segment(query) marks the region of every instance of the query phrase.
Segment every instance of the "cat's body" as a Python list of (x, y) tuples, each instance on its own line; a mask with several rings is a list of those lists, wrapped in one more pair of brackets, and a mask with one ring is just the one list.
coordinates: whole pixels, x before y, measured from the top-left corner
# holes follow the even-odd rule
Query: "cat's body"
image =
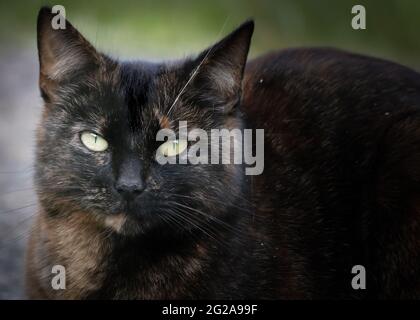
[[(32, 233), (28, 258), (28, 294), (33, 298), (113, 299), (250, 298), (420, 298), (420, 285), (417, 275), (420, 270), (420, 235), (418, 197), (420, 146), (420, 75), (404, 67), (388, 62), (329, 49), (295, 49), (270, 54), (248, 62), (243, 78), (241, 103), (235, 99), (236, 85), (241, 83), (241, 68), (253, 28), (247, 24), (216, 46), (209, 63), (204, 65), (207, 75), (193, 82), (181, 104), (193, 101), (203, 109), (210, 98), (217, 115), (210, 119), (185, 108), (176, 110), (178, 120), (187, 120), (205, 127), (265, 129), (265, 170), (260, 176), (244, 176), (242, 166), (227, 166), (217, 170), (200, 166), (175, 169), (185, 171), (169, 173), (179, 179), (177, 194), (187, 200), (180, 204), (191, 208), (184, 220), (171, 219), (172, 229), (160, 224), (150, 214), (162, 207), (161, 211), (171, 213), (162, 203), (171, 201), (171, 193), (163, 194), (159, 200), (148, 199), (151, 210), (142, 203), (146, 216), (128, 218), (103, 199), (112, 215), (105, 215), (71, 188), (63, 189), (67, 166), (76, 173), (93, 162), (105, 172), (107, 160), (104, 155), (85, 160), (78, 143), (69, 138), (69, 149), (75, 148), (74, 156), (66, 154), (61, 145), (52, 147), (55, 136), (48, 131), (62, 130), (59, 136), (66, 138), (66, 126), (56, 123), (68, 117), (54, 109), (64, 101), (71, 101), (76, 114), (82, 114), (84, 109), (74, 101), (99, 85), (76, 89), (77, 93), (62, 89), (60, 103), (54, 102), (57, 87), (43, 78), (42, 71), (46, 64), (42, 57), (42, 40), (39, 45), (41, 60), (41, 89), (47, 105), (38, 139), (38, 159), (37, 180), (41, 209)], [(197, 64), (190, 60), (181, 68), (141, 64), (117, 64), (106, 60), (107, 66), (94, 80), (107, 88), (101, 91), (111, 110), (118, 105), (129, 110), (128, 136), (143, 129), (145, 115), (132, 107), (148, 109), (156, 100), (156, 88), (170, 88), (161, 97), (168, 108)], [(213, 87), (205, 80), (219, 81), (210, 69), (229, 59), (230, 48), (238, 59), (238, 68), (228, 73), (219, 70), (224, 85)], [(353, 290), (351, 268), (363, 264), (367, 273), (367, 290)], [(66, 290), (51, 289), (52, 265), (63, 265), (66, 269)], [(148, 167), (154, 177), (149, 183), (159, 190), (159, 180), (166, 172), (154, 173), (150, 163)], [(221, 49), (225, 50), (217, 65), (211, 63)], [(172, 119), (165, 118), (156, 125), (167, 126)], [(88, 113), (76, 121), (94, 118)], [(92, 181), (80, 179), (81, 188)], [(210, 90), (215, 97), (202, 96)], [(229, 68), (236, 64), (231, 61), (224, 67)], [(56, 160), (50, 156), (63, 152)]]
[[(251, 126), (265, 128), (265, 150), (266, 163), (263, 175), (254, 177), (254, 202), (258, 212), (274, 220), (270, 225), (286, 260), (291, 273), (286, 276), (280, 274), (279, 286), (288, 288), (281, 297), (293, 296), (296, 286), (301, 296), (338, 298), (342, 297), (395, 298), (420, 298), (420, 284), (418, 276), (420, 265), (419, 191), (420, 131), (420, 75), (412, 70), (390, 62), (336, 50), (334, 49), (305, 49), (287, 50), (262, 57), (250, 62), (245, 77), (243, 110), (248, 114)], [(353, 265), (364, 265), (367, 273), (367, 290), (353, 290), (351, 283), (353, 276), (351, 270)]]

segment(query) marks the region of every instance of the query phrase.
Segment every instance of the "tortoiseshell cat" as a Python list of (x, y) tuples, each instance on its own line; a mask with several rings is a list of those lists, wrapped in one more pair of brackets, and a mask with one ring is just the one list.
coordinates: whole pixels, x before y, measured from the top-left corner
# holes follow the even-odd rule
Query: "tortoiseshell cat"
[[(386, 61), (331, 49), (314, 48), (292, 49), (266, 55), (246, 63), (254, 22), (248, 22), (195, 58), (169, 63), (121, 62), (99, 53), (68, 22), (66, 30), (52, 30), (50, 9), (42, 8), (38, 18), (38, 42), (40, 65), (40, 88), (45, 106), (37, 137), (36, 184), (41, 207), (29, 243), (27, 271), (28, 295), (32, 298), (96, 299), (245, 298), (269, 299), (350, 298), (420, 298), (420, 75), (405, 67)], [(265, 129), (265, 169), (261, 175), (245, 176), (243, 165), (159, 165), (155, 160), (157, 130), (176, 127), (180, 119), (205, 130), (214, 128)], [(59, 264), (66, 268), (66, 290), (52, 290), (51, 267)], [(366, 290), (354, 290), (351, 285), (353, 265), (363, 265), (366, 269)]]

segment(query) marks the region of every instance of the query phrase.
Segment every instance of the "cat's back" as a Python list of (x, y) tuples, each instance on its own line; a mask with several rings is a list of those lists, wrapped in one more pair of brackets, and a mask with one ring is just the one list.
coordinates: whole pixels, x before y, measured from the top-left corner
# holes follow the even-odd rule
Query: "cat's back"
[[(369, 113), (376, 116), (384, 111), (397, 112), (401, 109), (418, 103), (420, 98), (420, 74), (409, 68), (389, 61), (330, 48), (295, 48), (270, 53), (252, 60), (247, 63), (244, 80), (244, 110), (249, 116), (257, 121), (266, 121), (264, 114), (268, 112), (272, 114), (277, 112), (312, 116), (317, 115), (324, 117), (332, 112), (342, 114), (354, 114), (358, 112)], [(293, 111), (289, 106), (293, 105)]]
[[(381, 279), (370, 276), (370, 292), (359, 293), (375, 296), (420, 297), (420, 281), (413, 284), (410, 290), (402, 290), (411, 273), (420, 271), (420, 256), (418, 248), (420, 241), (420, 203), (419, 198), (420, 182), (420, 94), (420, 74), (404, 66), (383, 60), (326, 48), (287, 49), (250, 60), (245, 70), (242, 107), (251, 127), (264, 129), (265, 147), (265, 169), (262, 175), (253, 178), (254, 201), (259, 215), (270, 217), (278, 246), (285, 248), (290, 247), (289, 240), (294, 238), (292, 249), (285, 254), (294, 266), (289, 272), (291, 278), (318, 270), (317, 274), (295, 290), (299, 292), (304, 287), (312, 287), (315, 293), (340, 291), (344, 296), (355, 294), (348, 282), (351, 266), (362, 264), (373, 274), (382, 275)], [(317, 283), (319, 278), (330, 279), (323, 283)], [(392, 271), (390, 265), (396, 266)]]
[[(250, 61), (247, 65), (244, 80), (244, 87), (242, 107), (251, 127), (264, 129), (266, 151), (270, 154), (277, 155), (286, 161), (299, 162), (301, 167), (309, 169), (322, 168), (329, 171), (334, 167), (347, 165), (346, 171), (354, 169), (353, 174), (366, 174), (363, 170), (374, 157), (376, 150), (388, 131), (406, 121), (416, 122), (420, 109), (420, 74), (411, 69), (389, 61), (327, 48), (300, 48), (285, 50), (268, 54)], [(420, 126), (415, 124), (404, 125), (410, 131)]]
[[(264, 129), (266, 146), (274, 153), (283, 154), (287, 152), (297, 156), (301, 150), (307, 156), (310, 151), (313, 156), (320, 153), (325, 163), (330, 155), (353, 161), (365, 161), (372, 153), (372, 148), (377, 145), (389, 128), (407, 119), (415, 119), (420, 110), (420, 74), (410, 68), (388, 61), (329, 48), (301, 48), (285, 50), (268, 54), (252, 60), (248, 63), (245, 71), (242, 108), (252, 127)], [(360, 160), (348, 153), (356, 153)]]

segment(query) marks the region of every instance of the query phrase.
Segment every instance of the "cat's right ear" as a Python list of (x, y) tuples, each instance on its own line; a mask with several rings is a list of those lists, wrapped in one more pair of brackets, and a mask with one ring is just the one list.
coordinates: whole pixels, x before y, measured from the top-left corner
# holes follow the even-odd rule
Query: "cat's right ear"
[[(99, 67), (102, 62), (102, 57), (88, 41), (65, 19), (65, 29), (53, 28), (53, 19), (58, 15), (53, 13), (51, 8), (47, 7), (43, 7), (39, 11), (37, 23), (37, 38), (40, 69), (39, 85), (43, 98), (49, 101), (53, 99), (56, 88), (61, 85), (72, 81), (79, 76), (89, 74)], [(64, 19), (64, 17), (59, 18)]]

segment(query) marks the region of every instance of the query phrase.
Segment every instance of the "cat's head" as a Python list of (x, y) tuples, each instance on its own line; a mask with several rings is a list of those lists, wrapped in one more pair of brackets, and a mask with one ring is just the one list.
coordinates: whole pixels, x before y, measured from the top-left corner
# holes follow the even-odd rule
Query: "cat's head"
[(36, 182), (40, 201), (49, 215), (70, 215), (74, 212), (83, 212), (123, 234), (138, 234), (153, 229), (171, 232), (201, 228), (213, 221), (224, 220), (232, 213), (232, 208), (244, 202), (244, 166), (231, 164), (159, 164), (156, 160), (156, 152), (172, 153), (176, 157), (182, 157), (183, 141), (171, 141), (162, 148), (164, 142), (155, 140), (158, 131), (165, 128), (179, 132), (179, 121), (187, 121), (189, 131), (197, 127), (206, 131), (219, 128), (242, 128), (239, 106), (241, 94), (241, 83), (253, 28), (253, 22), (246, 22), (229, 35), (194, 58), (169, 63), (121, 62), (99, 52), (67, 21), (65, 29), (53, 29), (51, 23), (54, 16), (49, 8), (42, 8), (38, 18), (38, 45), (40, 65), (40, 90), (45, 103), (42, 119), (38, 129)]

